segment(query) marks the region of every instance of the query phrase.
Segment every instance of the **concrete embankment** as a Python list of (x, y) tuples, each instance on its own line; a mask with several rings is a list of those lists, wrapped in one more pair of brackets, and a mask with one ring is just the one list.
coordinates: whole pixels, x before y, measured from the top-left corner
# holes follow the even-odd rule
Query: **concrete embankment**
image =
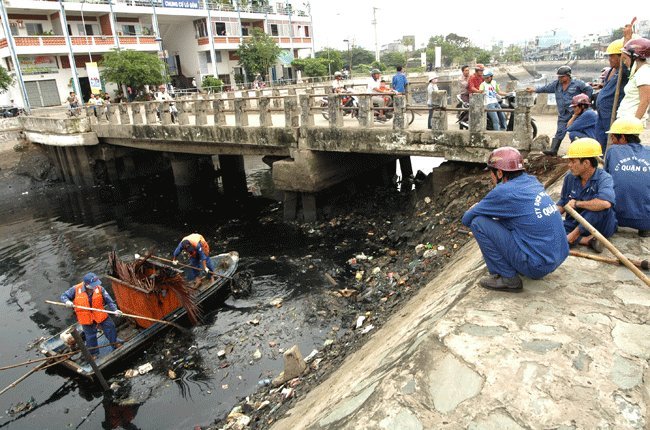
[[(522, 294), (510, 294), (483, 290), (475, 282), (487, 272), (478, 245), (470, 241), (448, 266), (380, 329), (376, 331), (362, 348), (347, 358), (339, 369), (297, 404), (273, 429), (432, 429), (436, 428), (503, 429), (551, 428), (560, 429), (581, 429), (602, 428), (635, 429), (647, 428), (650, 397), (650, 335), (650, 324), (647, 317), (650, 305), (650, 290), (626, 268), (570, 256), (559, 269), (542, 280), (525, 280)], [(634, 230), (620, 229), (612, 241), (624, 254), (641, 259), (650, 254), (650, 239), (640, 239)], [(561, 179), (549, 190), (556, 198), (559, 191)]]

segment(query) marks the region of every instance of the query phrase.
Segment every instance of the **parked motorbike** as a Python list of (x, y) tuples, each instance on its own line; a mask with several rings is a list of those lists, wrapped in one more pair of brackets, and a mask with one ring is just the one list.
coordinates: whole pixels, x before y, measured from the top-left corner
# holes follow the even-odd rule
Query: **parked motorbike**
[[(512, 92), (503, 97), (500, 102), (501, 109), (514, 109), (516, 106), (516, 96), (514, 92)], [(457, 113), (457, 122), (461, 130), (465, 129), (469, 129), (469, 110), (464, 110)], [(514, 127), (514, 114), (510, 112), (506, 113), (507, 121), (507, 131), (513, 131)], [(460, 95), (457, 95), (458, 105), (455, 107), (467, 109), (469, 108), (469, 103), (464, 102), (460, 97)], [(531, 117), (531, 121), (532, 137), (535, 138), (538, 132), (537, 126), (534, 118)], [(490, 116), (487, 116), (487, 130), (492, 130), (492, 122)]]

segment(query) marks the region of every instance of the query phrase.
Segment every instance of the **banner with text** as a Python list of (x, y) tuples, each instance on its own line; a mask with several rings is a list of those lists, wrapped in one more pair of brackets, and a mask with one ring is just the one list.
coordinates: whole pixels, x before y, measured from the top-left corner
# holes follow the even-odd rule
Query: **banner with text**
[(98, 67), (96, 62), (90, 62), (86, 64), (86, 68), (87, 74), (89, 81), (92, 94), (101, 94), (102, 87), (101, 86), (101, 81)]
[(163, 7), (176, 8), (199, 9), (199, 0), (163, 0)]

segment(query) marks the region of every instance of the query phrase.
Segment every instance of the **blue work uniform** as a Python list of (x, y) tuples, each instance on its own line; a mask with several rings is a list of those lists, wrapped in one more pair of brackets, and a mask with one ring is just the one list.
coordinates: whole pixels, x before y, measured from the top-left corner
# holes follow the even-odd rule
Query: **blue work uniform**
[(533, 176), (524, 173), (519, 176), (497, 185), (478, 203), (463, 215), (462, 223), (470, 227), (481, 250), (490, 273), (513, 278), (518, 272), (532, 279), (539, 279), (556, 269), (568, 257), (569, 249), (559, 212), (553, 201), (545, 191), (541, 183)]
[[(618, 77), (618, 69), (610, 69), (605, 78), (607, 82), (602, 89), (598, 92), (598, 96), (596, 100), (596, 105), (598, 120), (596, 127), (596, 139), (601, 145), (604, 153), (606, 148), (607, 140), (607, 136), (606, 132), (609, 131)], [(619, 106), (625, 94), (624, 87), (627, 83), (629, 78), (629, 69), (624, 65), (622, 78), (617, 106)], [(614, 76), (609, 77), (613, 72)]]
[[(202, 266), (201, 262), (205, 260), (207, 268), (212, 272), (215, 272), (216, 270), (213, 263), (211, 258), (206, 255), (200, 243), (195, 250), (196, 251), (194, 255), (190, 255), (188, 259), (189, 261), (189, 265), (196, 267), (198, 269), (191, 269), (186, 272), (186, 277), (189, 281), (193, 280), (202, 273)], [(172, 254), (175, 260), (183, 250), (183, 241), (182, 240)]]
[(598, 114), (590, 108), (581, 113), (567, 129), (571, 141), (580, 138), (596, 138), (596, 126), (598, 119)]
[[(85, 338), (85, 342), (88, 348), (93, 348), (90, 353), (93, 355), (98, 355), (99, 351), (94, 348), (98, 346), (97, 335), (97, 325), (101, 326), (105, 336), (109, 343), (113, 344), (118, 341), (117, 334), (117, 330), (113, 321), (110, 317), (109, 317), (99, 324), (81, 325)], [(101, 289), (104, 305), (111, 311), (117, 311), (117, 306), (115, 302), (103, 286)], [(74, 286), (64, 292), (60, 297), (60, 301), (64, 303), (68, 301), (74, 301), (75, 297), (75, 291), (77, 287)], [(86, 289), (89, 303), (92, 303), (92, 296), (94, 288)], [(112, 349), (116, 349), (114, 345)]]
[[(597, 198), (611, 203), (613, 207), (600, 211), (592, 211), (581, 208), (575, 208), (578, 213), (606, 238), (611, 237), (616, 230), (617, 224), (614, 210), (615, 200), (615, 195), (612, 176), (608, 173), (598, 167), (592, 176), (587, 181), (584, 187), (582, 186), (581, 179), (569, 173), (565, 176), (560, 199), (557, 203), (558, 206), (564, 207), (571, 199), (583, 201), (589, 201)], [(564, 227), (567, 234), (571, 232), (577, 227), (579, 227), (580, 236), (588, 236), (592, 234), (569, 215), (567, 214), (564, 223)]]
[(406, 90), (406, 86), (408, 83), (406, 76), (403, 72), (398, 72), (393, 76), (391, 84), (393, 90), (403, 94)]
[(557, 129), (554, 139), (562, 140), (566, 134), (568, 121), (573, 115), (573, 110), (570, 106), (572, 103), (572, 98), (576, 95), (583, 93), (590, 97), (593, 92), (592, 88), (581, 80), (577, 79), (572, 79), (569, 84), (566, 90), (563, 90), (562, 85), (558, 80), (556, 80), (544, 86), (535, 88), (535, 93), (554, 93), (556, 100), (558, 114)]
[(618, 225), (643, 230), (650, 230), (650, 147), (637, 143), (611, 145), (606, 155), (605, 170), (613, 177), (616, 202), (615, 211)]

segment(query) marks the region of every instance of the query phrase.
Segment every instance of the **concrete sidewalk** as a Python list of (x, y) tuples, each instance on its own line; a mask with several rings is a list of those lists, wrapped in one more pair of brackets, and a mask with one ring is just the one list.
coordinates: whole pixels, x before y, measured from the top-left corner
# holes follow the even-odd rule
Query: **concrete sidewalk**
[[(348, 357), (338, 370), (297, 404), (273, 429), (387, 429), (404, 430), (427, 429), (642, 429), (650, 425), (647, 415), (650, 398), (650, 320), (650, 290), (627, 269), (570, 256), (560, 268), (542, 280), (524, 279), (524, 292), (517, 294), (490, 291), (477, 287), (477, 279), (488, 273), (476, 242), (469, 242), (457, 255), (442, 273), (433, 280), (397, 314), (392, 317), (360, 350)], [(612, 242), (626, 255), (644, 260), (650, 253), (650, 239), (641, 239), (633, 230), (619, 229)], [(550, 190), (552, 195), (558, 195), (561, 179)]]

